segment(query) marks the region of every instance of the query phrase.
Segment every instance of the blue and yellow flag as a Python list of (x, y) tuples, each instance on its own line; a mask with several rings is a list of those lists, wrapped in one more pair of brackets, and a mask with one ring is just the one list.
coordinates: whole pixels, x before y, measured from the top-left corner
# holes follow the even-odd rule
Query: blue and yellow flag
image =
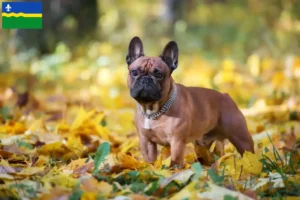
[(42, 2), (2, 2), (2, 28), (5, 29), (42, 29)]

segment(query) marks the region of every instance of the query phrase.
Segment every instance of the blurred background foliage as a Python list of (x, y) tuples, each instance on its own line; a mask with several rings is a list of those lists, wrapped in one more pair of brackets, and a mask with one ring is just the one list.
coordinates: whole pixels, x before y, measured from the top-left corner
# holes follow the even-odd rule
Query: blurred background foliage
[(21, 107), (34, 102), (29, 109), (38, 108), (45, 110), (62, 110), (62, 105), (69, 106), (82, 104), (88, 107), (99, 107), (108, 109), (131, 108), (136, 104), (129, 96), (126, 83), (127, 69), (125, 58), (130, 39), (136, 35), (141, 37), (143, 41), (146, 55), (155, 56), (160, 54), (165, 44), (170, 40), (176, 40), (180, 48), (179, 67), (173, 74), (176, 81), (189, 86), (202, 86), (216, 89), (222, 92), (227, 92), (243, 107), (249, 107), (254, 105), (281, 104), (292, 97), (298, 97), (300, 92), (299, 84), (300, 72), (300, 2), (296, 0), (180, 0), (106, 0), (43, 0), (43, 30), (0, 30), (0, 73), (1, 104), (12, 103), (11, 97), (15, 98), (16, 105)]
[[(167, 148), (161, 149), (160, 164), (145, 168), (139, 151), (137, 134), (133, 122), (133, 115), (136, 102), (130, 97), (126, 82), (128, 72), (125, 60), (129, 43), (133, 36), (138, 36), (143, 40), (145, 55), (158, 57), (169, 40), (174, 40), (178, 43), (180, 52), (178, 68), (172, 74), (176, 82), (189, 86), (198, 86), (212, 88), (224, 93), (229, 93), (239, 106), (246, 117), (249, 131), (252, 135), (255, 143), (256, 155), (244, 156), (245, 160), (235, 159), (233, 146), (228, 143), (225, 148), (226, 154), (199, 181), (205, 185), (211, 181), (233, 191), (240, 191), (255, 199), (256, 195), (281, 198), (286, 195), (299, 197), (299, 169), (295, 171), (300, 152), (299, 145), (295, 143), (300, 131), (300, 0), (36, 0), (43, 2), (43, 30), (0, 30), (0, 151), (1, 155), (0, 172), (2, 170), (0, 194), (9, 195), (8, 191), (30, 198), (37, 194), (49, 192), (51, 199), (58, 195), (64, 199), (73, 187), (73, 199), (82, 194), (108, 194), (112, 189), (120, 195), (134, 193), (166, 196), (181, 190), (178, 194), (185, 195), (195, 190), (194, 180), (198, 179), (202, 168), (192, 167), (197, 174), (185, 184), (176, 181), (179, 176), (170, 175), (179, 171), (166, 168), (170, 161)], [(111, 151), (97, 176), (98, 182), (91, 180), (85, 184), (81, 176), (87, 177), (91, 158), (99, 161), (105, 150), (96, 148), (106, 140), (111, 144)], [(185, 159), (187, 163), (193, 163), (196, 159), (193, 149), (188, 146)], [(213, 194), (225, 195), (223, 188), (215, 187)], [(170, 184), (161, 187), (163, 176)], [(229, 192), (223, 199), (234, 199)]]

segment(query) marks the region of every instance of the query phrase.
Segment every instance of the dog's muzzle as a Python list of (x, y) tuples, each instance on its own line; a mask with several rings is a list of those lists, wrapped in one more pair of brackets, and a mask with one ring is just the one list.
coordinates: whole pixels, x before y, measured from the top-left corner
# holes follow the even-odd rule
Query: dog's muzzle
[(151, 77), (146, 76), (142, 76), (144, 77), (139, 78), (133, 86), (130, 91), (131, 96), (136, 100), (140, 102), (151, 102), (160, 100), (161, 96), (161, 93), (157, 86)]

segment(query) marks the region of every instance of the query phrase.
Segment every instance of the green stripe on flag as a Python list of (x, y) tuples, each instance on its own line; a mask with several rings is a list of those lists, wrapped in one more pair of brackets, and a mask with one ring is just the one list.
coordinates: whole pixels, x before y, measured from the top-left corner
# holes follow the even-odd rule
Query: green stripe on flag
[(39, 18), (35, 17), (34, 18), (30, 17), (3, 17), (2, 15), (2, 28), (5, 29), (42, 29), (42, 19), (40, 16)]

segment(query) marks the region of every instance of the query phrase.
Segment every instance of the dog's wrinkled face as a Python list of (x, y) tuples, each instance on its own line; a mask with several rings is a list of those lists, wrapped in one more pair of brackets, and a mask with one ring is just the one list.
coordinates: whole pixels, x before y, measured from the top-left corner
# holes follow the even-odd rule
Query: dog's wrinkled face
[(143, 102), (146, 103), (155, 101), (159, 101), (162, 97), (163, 87), (168, 78), (166, 77), (170, 77), (170, 71), (165, 63), (159, 58), (152, 57), (146, 57), (144, 56), (139, 58), (129, 66), (128, 84), (129, 84), (131, 96), (139, 102)]
[(130, 89), (130, 93), (133, 98), (140, 103), (148, 103), (155, 102), (159, 101), (166, 96), (171, 86), (172, 81), (171, 74), (173, 70), (177, 67), (178, 57), (178, 50), (176, 42), (170, 42), (165, 48), (162, 55), (159, 57), (150, 57), (144, 56), (143, 49), (143, 45), (141, 41), (138, 37), (134, 37), (131, 41), (129, 45), (129, 51), (126, 59), (128, 66), (129, 71), (128, 78), (128, 86)]

